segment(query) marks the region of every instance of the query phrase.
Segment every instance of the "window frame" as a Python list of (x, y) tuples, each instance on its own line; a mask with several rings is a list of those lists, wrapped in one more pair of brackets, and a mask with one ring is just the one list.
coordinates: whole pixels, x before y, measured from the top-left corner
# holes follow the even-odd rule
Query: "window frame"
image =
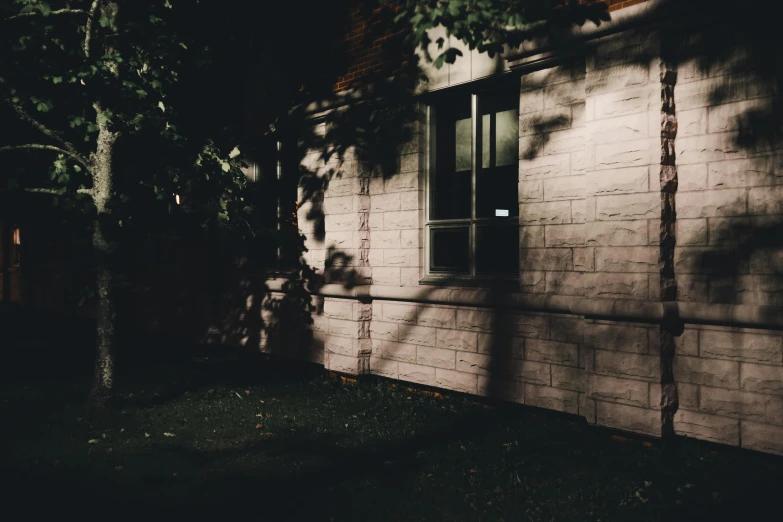
[[(267, 183), (268, 192), (272, 193), (276, 205), (274, 218), (268, 221), (270, 227), (255, 230), (258, 236), (273, 240), (277, 244), (275, 259), (263, 262), (264, 269), (270, 274), (284, 275), (294, 273), (299, 269), (299, 259), (294, 259), (291, 252), (284, 251), (285, 239), (297, 240), (301, 234), (298, 228), (296, 213), (298, 206), (297, 188), (299, 181), (298, 165), (292, 159), (298, 149), (296, 136), (290, 132), (277, 132), (272, 135), (266, 136), (253, 148), (251, 156), (248, 160), (248, 168), (243, 170), (248, 182), (258, 190), (259, 184)], [(275, 161), (270, 161), (268, 167), (273, 165), (273, 177), (265, 180), (258, 175), (265, 170), (261, 163), (265, 153), (272, 153)], [(284, 225), (289, 211), (293, 211), (293, 225), (288, 230)], [(265, 201), (256, 199), (255, 203), (260, 206)], [(253, 197), (258, 198), (261, 192), (257, 192)], [(264, 175), (269, 175), (268, 170)]]
[[(515, 272), (492, 274), (477, 273), (476, 266), (477, 253), (476, 246), (478, 227), (489, 224), (506, 225), (517, 229), (517, 252), (520, 252), (519, 233), (518, 195), (517, 199), (517, 213), (504, 218), (492, 217), (477, 217), (477, 206), (476, 195), (479, 155), (476, 150), (481, 146), (479, 139), (481, 114), (480, 113), (479, 97), (488, 91), (505, 87), (512, 88), (519, 85), (520, 76), (516, 74), (505, 74), (503, 79), (494, 78), (489, 81), (473, 82), (467, 85), (431, 92), (422, 97), (425, 111), (425, 139), (426, 149), (424, 161), (424, 220), (423, 229), (424, 251), (423, 276), (420, 280), (420, 284), (451, 284), (478, 286), (513, 285), (518, 286), (520, 278), (520, 266)], [(437, 115), (437, 101), (447, 93), (454, 93), (458, 89), (470, 92), (471, 116), (471, 205), (470, 218), (432, 219), (433, 206), (432, 202), (435, 161), (437, 157), (436, 136), (434, 131)], [(467, 273), (439, 271), (432, 271), (432, 230), (451, 228), (468, 225), (468, 256), (469, 268)], [(517, 164), (517, 184), (519, 179)]]

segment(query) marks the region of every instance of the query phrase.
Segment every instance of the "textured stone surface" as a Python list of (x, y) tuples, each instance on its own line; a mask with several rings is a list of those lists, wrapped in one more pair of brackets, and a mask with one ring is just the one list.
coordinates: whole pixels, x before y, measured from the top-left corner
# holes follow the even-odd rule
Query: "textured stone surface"
[(742, 445), (746, 448), (759, 451), (783, 455), (783, 428), (779, 426), (773, 426), (752, 422), (742, 421)]
[[(752, 243), (755, 232), (776, 224), (783, 212), (783, 160), (776, 144), (760, 143), (749, 149), (735, 139), (748, 111), (770, 108), (752, 74), (713, 77), (686, 61), (675, 74), (657, 35), (620, 34), (597, 41), (586, 63), (574, 68), (556, 67), (523, 75), (520, 96), (520, 153), (518, 182), (520, 267), (518, 292), (589, 298), (783, 305), (783, 248)], [(682, 333), (650, 325), (555, 314), (515, 313), (505, 310), (375, 300), (372, 304), (327, 298), (311, 326), (327, 367), (351, 374), (368, 370), (374, 374), (467, 393), (476, 393), (584, 416), (589, 423), (656, 436), (665, 435), (665, 418), (680, 403), (672, 423), (679, 434), (783, 455), (783, 337), (779, 332), (686, 325)], [(333, 179), (323, 201), (325, 234), (305, 218), (313, 204), (300, 205), (300, 223), (309, 250), (303, 258), (321, 268), (329, 247), (354, 257), (347, 263), (375, 285), (414, 287), (427, 275), (424, 178), (427, 155), (422, 132), (401, 148), (399, 175), (367, 178), (361, 164), (346, 164), (343, 176)], [(443, 86), (476, 77), (469, 63), (440, 72)], [(324, 171), (313, 153), (307, 165)], [(541, 124), (557, 119), (545, 132)], [(420, 287), (423, 299), (432, 287)]]
[(703, 330), (700, 334), (700, 356), (705, 357), (711, 357), (762, 363), (781, 364), (783, 360), (783, 338), (777, 335), (759, 335), (748, 333), (737, 333), (712, 330)]
[(617, 351), (640, 353), (647, 353), (648, 349), (648, 336), (647, 329), (619, 324), (603, 324), (587, 323), (584, 327), (584, 343), (588, 346), (599, 349)]
[(649, 407), (649, 383), (641, 381), (598, 375), (590, 375), (587, 393), (590, 398), (598, 400), (623, 404), (645, 408)]
[(650, 380), (655, 380), (659, 378), (658, 367), (658, 358), (654, 356), (628, 353), (614, 352), (602, 350), (596, 350), (595, 355), (595, 368), (596, 372), (618, 377), (633, 379)]
[(684, 409), (679, 411), (675, 414), (674, 423), (675, 430), (677, 434), (684, 435), (691, 437), (735, 446), (739, 444), (739, 421), (736, 419), (692, 412)]
[(602, 426), (654, 436), (660, 436), (660, 413), (649, 409), (642, 408), (638, 408), (631, 406), (600, 401), (596, 401), (596, 416), (597, 424)]
[(525, 384), (525, 404), (527, 405), (575, 414), (578, 413), (578, 394), (573, 391), (541, 386)]
[(700, 397), (700, 410), (712, 414), (739, 418), (779, 425), (783, 424), (783, 398), (734, 390), (726, 390), (718, 388), (702, 387)]

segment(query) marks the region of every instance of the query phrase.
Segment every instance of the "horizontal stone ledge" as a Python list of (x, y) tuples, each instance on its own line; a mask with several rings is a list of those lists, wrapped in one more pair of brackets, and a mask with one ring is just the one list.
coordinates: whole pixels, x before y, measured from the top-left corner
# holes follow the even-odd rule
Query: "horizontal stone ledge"
[[(783, 329), (783, 307), (769, 306), (679, 302), (663, 302), (641, 300), (589, 298), (549, 294), (526, 294), (496, 290), (441, 288), (427, 289), (373, 285), (361, 285), (348, 288), (339, 284), (327, 284), (318, 288), (314, 294), (323, 297), (351, 299), (366, 302), (383, 300), (428, 304), (508, 309), (577, 315), (589, 318), (636, 322), (661, 323), (677, 316), (683, 323), (773, 329)], [(284, 279), (274, 279), (266, 281), (270, 292), (283, 292)]]
[[(586, 41), (604, 37), (631, 29), (635, 29), (644, 24), (649, 24), (666, 19), (667, 13), (664, 8), (668, 0), (648, 0), (639, 4), (633, 5), (611, 13), (611, 20), (597, 25), (588, 21), (581, 25), (572, 26), (560, 32), (557, 40), (553, 40), (549, 37), (537, 37), (525, 42), (520, 48), (507, 50), (503, 55), (512, 69), (520, 66), (531, 65), (550, 54), (554, 54), (562, 48), (564, 43), (582, 43)], [(534, 28), (530, 25), (521, 28)]]

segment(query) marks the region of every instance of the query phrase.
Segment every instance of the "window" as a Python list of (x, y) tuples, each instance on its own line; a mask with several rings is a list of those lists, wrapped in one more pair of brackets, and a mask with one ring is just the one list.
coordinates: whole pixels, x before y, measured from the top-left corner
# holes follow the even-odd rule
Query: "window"
[(433, 278), (455, 277), (480, 279), (492, 276), (517, 277), (519, 270), (518, 175), (518, 157), (519, 143), (518, 120), (519, 87), (514, 83), (487, 90), (459, 90), (442, 94), (429, 106), (428, 115), (429, 148), (426, 241), (429, 261), (427, 275)]
[(263, 239), (256, 254), (265, 267), (284, 269), (296, 266), (299, 256), (299, 238), (296, 211), (298, 173), (296, 157), (295, 140), (287, 140), (280, 136), (274, 136), (261, 142), (254, 152), (254, 157), (248, 169), (244, 169), (245, 175), (252, 184), (252, 192), (256, 207), (253, 224), (257, 232)]

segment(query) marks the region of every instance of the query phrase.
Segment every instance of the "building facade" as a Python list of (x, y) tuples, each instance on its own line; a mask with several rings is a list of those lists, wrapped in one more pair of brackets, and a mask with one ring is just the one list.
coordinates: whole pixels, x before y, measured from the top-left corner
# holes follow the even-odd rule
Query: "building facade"
[[(651, 1), (613, 11), (612, 23), (579, 27), (556, 44), (538, 40), (494, 60), (467, 49), (455, 64), (429, 70), (411, 140), (401, 146), (395, 175), (379, 177), (373, 165), (359, 160), (320, 165), (316, 150), (303, 160), (309, 170), (333, 173), (320, 201), (301, 201), (298, 226), (306, 238), (308, 263), (327, 274), (327, 283), (314, 293), (311, 359), (339, 373), (376, 375), (471, 394), (494, 397), (584, 417), (588, 423), (659, 437), (670, 433), (783, 455), (783, 366), (781, 246), (775, 242), (783, 216), (779, 138), (753, 118), (777, 117), (774, 88), (756, 67), (751, 44), (717, 56), (704, 56), (709, 35), (666, 19), (670, 3)], [(322, 230), (310, 219), (313, 204), (324, 208)], [(336, 267), (353, 274), (350, 284), (328, 273)]]

